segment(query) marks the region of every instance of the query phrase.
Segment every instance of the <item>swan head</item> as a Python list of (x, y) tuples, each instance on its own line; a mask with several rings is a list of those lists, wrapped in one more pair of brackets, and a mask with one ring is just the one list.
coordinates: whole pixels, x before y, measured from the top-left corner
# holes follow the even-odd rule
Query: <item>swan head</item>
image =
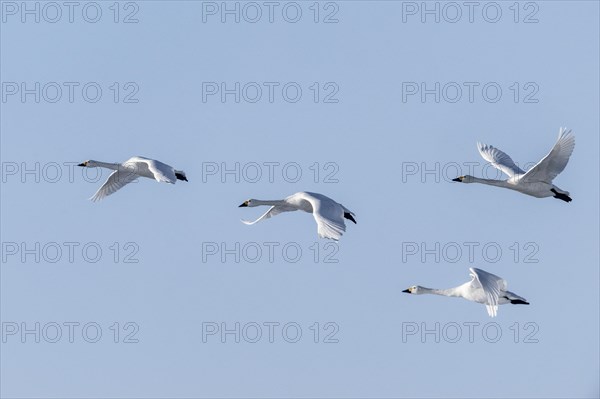
[(77, 166), (84, 167), (96, 167), (96, 161), (91, 160), (87, 160), (77, 165)]
[(419, 286), (412, 286), (401, 292), (406, 293), (419, 295), (417, 294), (423, 294), (423, 287)]
[(250, 207), (257, 206), (259, 205), (252, 202), (256, 200), (250, 199), (249, 199), (245, 201), (238, 207)]
[(472, 183), (474, 180), (473, 176), (467, 175), (463, 175), (465, 176), (460, 176), (454, 179), (452, 179), (452, 181), (466, 183)]

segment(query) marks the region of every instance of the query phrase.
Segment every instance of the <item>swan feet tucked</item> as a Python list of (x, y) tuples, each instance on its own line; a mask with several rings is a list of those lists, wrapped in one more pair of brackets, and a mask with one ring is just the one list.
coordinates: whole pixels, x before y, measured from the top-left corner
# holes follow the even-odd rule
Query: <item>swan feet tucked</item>
[(530, 305), (530, 303), (526, 301), (519, 299), (512, 299), (506, 296), (503, 298), (505, 298), (510, 301), (511, 304), (515, 304)]
[(181, 172), (177, 171), (176, 170), (175, 175), (178, 180), (180, 180), (188, 182), (188, 180), (186, 176)]
[(354, 224), (358, 224), (357, 223), (352, 214), (353, 213), (347, 212), (344, 213), (344, 218), (351, 220)]
[(557, 192), (554, 188), (550, 190), (555, 195), (552, 197), (559, 199), (560, 199), (566, 202), (571, 202), (572, 200), (573, 199), (569, 197), (569, 195), (562, 193)]

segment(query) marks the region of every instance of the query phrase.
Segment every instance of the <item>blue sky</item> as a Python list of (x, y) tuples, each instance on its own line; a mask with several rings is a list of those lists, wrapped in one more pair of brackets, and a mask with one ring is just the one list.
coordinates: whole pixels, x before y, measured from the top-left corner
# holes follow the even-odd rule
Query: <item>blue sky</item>
[[(33, 14), (24, 13), (21, 2), (2, 2), (1, 36), (1, 316), (2, 325), (1, 396), (5, 397), (597, 397), (599, 393), (599, 198), (598, 181), (599, 35), (597, 1), (478, 2), (469, 21), (469, 9), (427, 2), (439, 15), (424, 13), (421, 2), (277, 2), (273, 5), (227, 2), (227, 7), (239, 9), (239, 23), (222, 9), (224, 3), (192, 1), (80, 2), (70, 11), (68, 7), (27, 2)], [(539, 161), (553, 146), (561, 125), (575, 130), (576, 144), (572, 159), (554, 183), (572, 194), (573, 202), (534, 198), (492, 187), (451, 183), (456, 171), (497, 178), (478, 155), (476, 141), (498, 146), (522, 166)], [(323, 192), (355, 212), (358, 225), (350, 224), (338, 244), (319, 239), (311, 216), (293, 212), (247, 227), (238, 220), (256, 218), (266, 209), (236, 208), (247, 198), (278, 199), (299, 191)], [(83, 174), (75, 164), (88, 159), (117, 163), (136, 155), (158, 159), (186, 172), (189, 180), (172, 186), (143, 179), (99, 203), (87, 202), (108, 175)], [(402, 294), (412, 284), (445, 289), (468, 281), (468, 267), (477, 267), (506, 278), (510, 290), (530, 300), (531, 306), (501, 306), (497, 319), (489, 319), (483, 306), (458, 299)]]

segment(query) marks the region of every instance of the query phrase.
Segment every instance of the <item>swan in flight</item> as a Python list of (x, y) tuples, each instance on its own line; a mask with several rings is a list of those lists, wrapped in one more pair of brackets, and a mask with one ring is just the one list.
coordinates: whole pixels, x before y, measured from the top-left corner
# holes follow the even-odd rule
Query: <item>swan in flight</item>
[(188, 181), (186, 176), (183, 171), (176, 170), (172, 167), (159, 161), (137, 156), (139, 157), (133, 157), (122, 163), (108, 163), (91, 160), (89, 160), (79, 164), (80, 167), (102, 167), (114, 170), (110, 175), (106, 181), (90, 199), (95, 202), (101, 200), (107, 196), (112, 194), (139, 177), (146, 177), (161, 182), (174, 184), (178, 180)]
[(301, 210), (313, 214), (318, 227), (318, 236), (322, 238), (327, 238), (335, 240), (339, 240), (346, 228), (344, 222), (344, 218), (348, 219), (356, 224), (354, 217), (354, 213), (332, 199), (321, 194), (308, 192), (299, 192), (288, 197), (282, 200), (262, 200), (250, 199), (242, 203), (239, 207), (254, 207), (264, 205), (270, 205), (269, 210), (253, 222), (242, 220), (244, 224), (251, 225), (279, 214), (285, 212)]
[(453, 181), (465, 183), (479, 183), (512, 189), (537, 198), (552, 197), (568, 202), (572, 201), (569, 192), (563, 190), (552, 184), (553, 179), (564, 170), (573, 151), (575, 144), (574, 134), (561, 127), (558, 139), (549, 154), (526, 172), (520, 169), (507, 154), (492, 146), (479, 143), (477, 145), (480, 153), (483, 158), (508, 176), (508, 180), (499, 180), (478, 178), (469, 175), (457, 177)]
[(498, 305), (509, 303), (530, 305), (525, 299), (507, 290), (507, 283), (504, 279), (480, 269), (474, 268), (470, 268), (470, 273), (471, 281), (454, 288), (444, 289), (432, 289), (419, 286), (413, 286), (401, 292), (419, 295), (422, 294), (433, 294), (454, 297), (461, 297), (468, 300), (486, 305), (487, 311), (490, 317), (495, 317), (497, 314)]

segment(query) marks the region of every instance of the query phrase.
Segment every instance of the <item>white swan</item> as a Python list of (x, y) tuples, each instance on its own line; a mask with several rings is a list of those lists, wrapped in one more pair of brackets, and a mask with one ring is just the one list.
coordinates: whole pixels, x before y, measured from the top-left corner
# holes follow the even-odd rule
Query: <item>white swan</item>
[(348, 219), (355, 223), (354, 213), (332, 199), (321, 194), (308, 192), (299, 192), (288, 197), (282, 200), (272, 200), (266, 201), (262, 200), (250, 199), (238, 206), (241, 207), (252, 207), (264, 205), (271, 205), (268, 211), (256, 220), (252, 222), (242, 220), (243, 223), (251, 225), (284, 212), (301, 210), (313, 214), (318, 227), (318, 236), (322, 238), (329, 238), (335, 240), (339, 240), (346, 228), (344, 222), (344, 218)]
[(530, 305), (525, 299), (507, 290), (507, 282), (503, 279), (495, 275), (476, 268), (470, 268), (470, 273), (471, 281), (454, 288), (444, 289), (432, 289), (420, 286), (413, 286), (401, 292), (419, 295), (420, 294), (433, 294), (454, 297), (461, 297), (470, 301), (485, 304), (490, 317), (495, 317), (497, 314), (498, 305), (509, 303)]
[(159, 182), (164, 182), (173, 184), (178, 180), (188, 181), (186, 176), (183, 171), (176, 170), (172, 167), (159, 161), (137, 156), (139, 157), (133, 157), (122, 163), (108, 163), (91, 160), (86, 161), (78, 165), (82, 167), (102, 167), (114, 170), (110, 175), (106, 181), (98, 190), (90, 200), (95, 201), (100, 201), (105, 197), (112, 194), (126, 185), (139, 177), (145, 177), (153, 179)]
[(479, 183), (512, 189), (537, 198), (552, 197), (568, 202), (572, 200), (569, 193), (552, 184), (553, 179), (564, 170), (573, 151), (575, 144), (574, 134), (561, 127), (558, 139), (550, 153), (526, 172), (520, 169), (507, 154), (492, 146), (478, 143), (479, 152), (483, 158), (508, 176), (508, 180), (483, 179), (467, 175), (458, 177), (452, 180), (464, 183)]

